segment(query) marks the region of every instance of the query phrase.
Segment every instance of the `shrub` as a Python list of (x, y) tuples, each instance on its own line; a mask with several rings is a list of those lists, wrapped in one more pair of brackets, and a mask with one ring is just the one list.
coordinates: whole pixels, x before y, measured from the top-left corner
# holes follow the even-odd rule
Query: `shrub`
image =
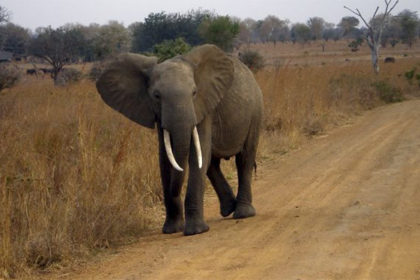
[(353, 41), (348, 44), (348, 47), (351, 48), (352, 53), (353, 52), (357, 52), (362, 44), (363, 44), (363, 39), (359, 38), (358, 39)]
[(416, 68), (415, 68), (411, 69), (411, 70), (404, 73), (404, 75), (409, 82), (411, 82), (415, 74), (416, 70)]
[(92, 67), (88, 75), (89, 79), (93, 81), (96, 81), (100, 76), (102, 72), (103, 72), (105, 67), (105, 63), (101, 61), (99, 62), (95, 62)]
[(402, 93), (400, 89), (392, 86), (385, 81), (378, 81), (373, 84), (373, 85), (377, 92), (380, 99), (386, 103), (390, 103), (399, 102), (403, 101), (403, 97)]
[(404, 73), (405, 78), (406, 78), (410, 85), (412, 85), (414, 79), (417, 80), (419, 86), (420, 88), (420, 74), (416, 74), (416, 72), (417, 68), (415, 67), (411, 69), (411, 70)]
[(325, 129), (324, 125), (325, 126), (319, 118), (315, 116), (311, 116), (313, 117), (309, 117), (304, 124), (303, 129), (304, 134), (308, 136), (313, 136), (321, 134)]
[(1, 64), (0, 67), (0, 92), (5, 89), (13, 87), (19, 80), (21, 76), (21, 74), (18, 68), (9, 64)]
[(218, 16), (214, 17), (208, 17), (202, 21), (198, 28), (199, 35), (205, 40), (206, 43), (215, 44), (220, 48), (225, 51), (231, 52), (233, 50), (234, 42), (235, 37), (239, 34), (239, 25), (238, 21), (233, 19), (228, 16)]
[(371, 109), (378, 105), (379, 98), (377, 93), (375, 89), (372, 85), (370, 78), (364, 75), (357, 75), (345, 73), (338, 74), (338, 75), (330, 79), (328, 88), (327, 92), (329, 97), (326, 99), (331, 106), (346, 106), (352, 104), (356, 104), (360, 105), (365, 109)]
[(262, 56), (259, 52), (250, 50), (247, 50), (239, 54), (239, 59), (246, 65), (254, 72), (257, 72), (264, 67), (264, 60)]
[(394, 48), (399, 42), (399, 40), (393, 39), (390, 41), (391, 46)]
[(55, 85), (63, 86), (80, 81), (82, 77), (82, 72), (76, 69), (72, 68), (65, 68), (60, 72), (59, 72), (55, 81)]
[(160, 62), (171, 58), (188, 52), (191, 48), (189, 44), (185, 42), (183, 38), (178, 38), (174, 40), (166, 40), (159, 44), (154, 45), (153, 50), (153, 54), (157, 56), (158, 57)]

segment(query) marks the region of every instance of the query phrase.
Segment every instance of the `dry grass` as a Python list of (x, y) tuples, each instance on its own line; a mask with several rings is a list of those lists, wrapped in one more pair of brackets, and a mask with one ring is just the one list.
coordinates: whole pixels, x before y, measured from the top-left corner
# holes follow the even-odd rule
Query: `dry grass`
[[(0, 276), (11, 276), (18, 271), (27, 271), (31, 268), (45, 268), (57, 263), (64, 264), (68, 259), (130, 240), (148, 229), (160, 227), (163, 219), (155, 133), (137, 126), (105, 106), (98, 96), (92, 82), (86, 80), (68, 87), (54, 87), (49, 79), (29, 79), (0, 95), (0, 232)], [(377, 80), (384, 80), (406, 92), (412, 91), (415, 87), (408, 84), (401, 75), (420, 61), (400, 60), (394, 64), (384, 65), (380, 77), (373, 76), (369, 61), (320, 66), (276, 67), (267, 68), (257, 74), (257, 79), (264, 93), (266, 111), (264, 132), (261, 141), (259, 160), (265, 160), (277, 153), (283, 153), (298, 146), (310, 136), (322, 133), (328, 126), (340, 123), (351, 115), (382, 103), (371, 84)]]
[[(302, 65), (310, 66), (337, 65), (350, 61), (354, 62), (359, 61), (370, 61), (370, 51), (365, 42), (358, 52), (352, 52), (347, 46), (351, 40), (341, 40), (336, 42), (332, 41), (326, 42), (317, 41), (308, 43), (304, 45), (298, 43), (294, 44), (290, 42), (273, 44), (274, 43), (260, 44), (242, 45), (241, 50), (255, 50), (263, 54), (267, 65), (274, 66), (285, 66), (292, 67)], [(412, 48), (408, 48), (406, 45), (400, 44), (393, 48), (390, 46), (380, 49), (380, 59), (382, 62), (385, 57), (394, 57), (398, 61), (407, 59), (420, 58), (420, 40)], [(322, 45), (324, 45), (325, 51), (322, 51)]]
[(408, 60), (402, 60), (395, 64), (386, 64), (381, 66), (382, 70), (379, 76), (374, 75), (369, 61), (362, 61), (320, 66), (294, 66), (270, 67), (263, 71), (257, 73), (257, 79), (264, 94), (265, 108), (265, 132), (260, 143), (260, 158), (270, 157), (273, 152), (283, 153), (298, 146), (312, 136), (323, 133), (329, 127), (343, 123), (351, 116), (384, 103), (379, 97), (379, 93), (373, 84), (377, 81), (383, 81), (399, 89), (406, 94), (418, 94), (419, 89), (409, 85), (403, 74), (415, 65), (420, 65), (420, 58)]
[(84, 82), (68, 88), (55, 88), (49, 80), (23, 84), (0, 96), (0, 189), (2, 204), (0, 212), (0, 274), (20, 270), (26, 267), (46, 267), (55, 262), (64, 260), (75, 253), (81, 253), (87, 248), (102, 248), (138, 235), (156, 221), (159, 211), (152, 211), (156, 207), (160, 207), (160, 184), (156, 153), (156, 136), (150, 131), (136, 126), (104, 106), (91, 82)]

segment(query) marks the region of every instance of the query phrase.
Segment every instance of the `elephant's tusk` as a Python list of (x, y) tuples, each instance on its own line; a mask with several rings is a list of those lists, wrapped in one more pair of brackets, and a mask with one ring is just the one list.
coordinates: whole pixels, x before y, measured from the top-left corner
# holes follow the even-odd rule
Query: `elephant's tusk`
[(174, 157), (171, 146), (170, 141), (170, 135), (168, 131), (164, 129), (163, 131), (164, 133), (164, 143), (166, 152), (169, 160), (173, 167), (177, 170), (181, 172), (185, 171), (179, 166)]
[(194, 145), (196, 150), (198, 162), (198, 166), (201, 170), (202, 164), (202, 155), (201, 146), (197, 129), (196, 125), (193, 130), (193, 137)]

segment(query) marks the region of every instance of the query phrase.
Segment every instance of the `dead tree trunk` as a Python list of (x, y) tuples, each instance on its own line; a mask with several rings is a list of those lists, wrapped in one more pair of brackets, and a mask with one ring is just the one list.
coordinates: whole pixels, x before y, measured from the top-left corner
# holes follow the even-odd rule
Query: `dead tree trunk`
[[(392, 4), (393, 0), (384, 0), (386, 5), (384, 14), (380, 19), (379, 25), (374, 26), (366, 21), (357, 7), (355, 10), (354, 10), (344, 6), (344, 8), (348, 10), (360, 18), (364, 23), (367, 28), (366, 39), (369, 47), (371, 51), (371, 56), (373, 69), (376, 74), (378, 74), (380, 69), (379, 66), (379, 54), (380, 44), (384, 27), (385, 27), (386, 21), (389, 16), (391, 12), (395, 7), (398, 4), (399, 0), (397, 0)], [(371, 20), (375, 18), (380, 7), (377, 7), (375, 11)]]
[(374, 41), (370, 39), (374, 36), (369, 36), (368, 34), (367, 39), (368, 45), (371, 51), (371, 59), (373, 68), (375, 73), (378, 74), (380, 69), (379, 66), (379, 60), (380, 38), (378, 41)]

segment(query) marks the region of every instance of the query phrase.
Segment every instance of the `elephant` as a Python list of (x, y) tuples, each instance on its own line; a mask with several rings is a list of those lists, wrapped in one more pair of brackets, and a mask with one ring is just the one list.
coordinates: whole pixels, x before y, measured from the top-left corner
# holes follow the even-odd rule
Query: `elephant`
[[(263, 111), (262, 93), (251, 71), (235, 57), (227, 54), (214, 45), (207, 44), (193, 48), (188, 53), (160, 62), (157, 57), (153, 57), (130, 53), (121, 54), (108, 64), (96, 83), (97, 90), (105, 103), (131, 120), (147, 128), (157, 128), (159, 147), (159, 161), (166, 213), (166, 218), (162, 229), (163, 233), (169, 234), (183, 231), (184, 235), (193, 235), (208, 231), (209, 227), (203, 219), (203, 205), (206, 175), (216, 192), (220, 203), (220, 213), (224, 218), (233, 213), (233, 219), (239, 219), (254, 216), (256, 211), (252, 204), (251, 181), (255, 162)], [(238, 191), (236, 197), (221, 170), (220, 165), (221, 159), (228, 159), (235, 156), (238, 178)], [(184, 206), (182, 202), (181, 193), (187, 163), (189, 171)]]

